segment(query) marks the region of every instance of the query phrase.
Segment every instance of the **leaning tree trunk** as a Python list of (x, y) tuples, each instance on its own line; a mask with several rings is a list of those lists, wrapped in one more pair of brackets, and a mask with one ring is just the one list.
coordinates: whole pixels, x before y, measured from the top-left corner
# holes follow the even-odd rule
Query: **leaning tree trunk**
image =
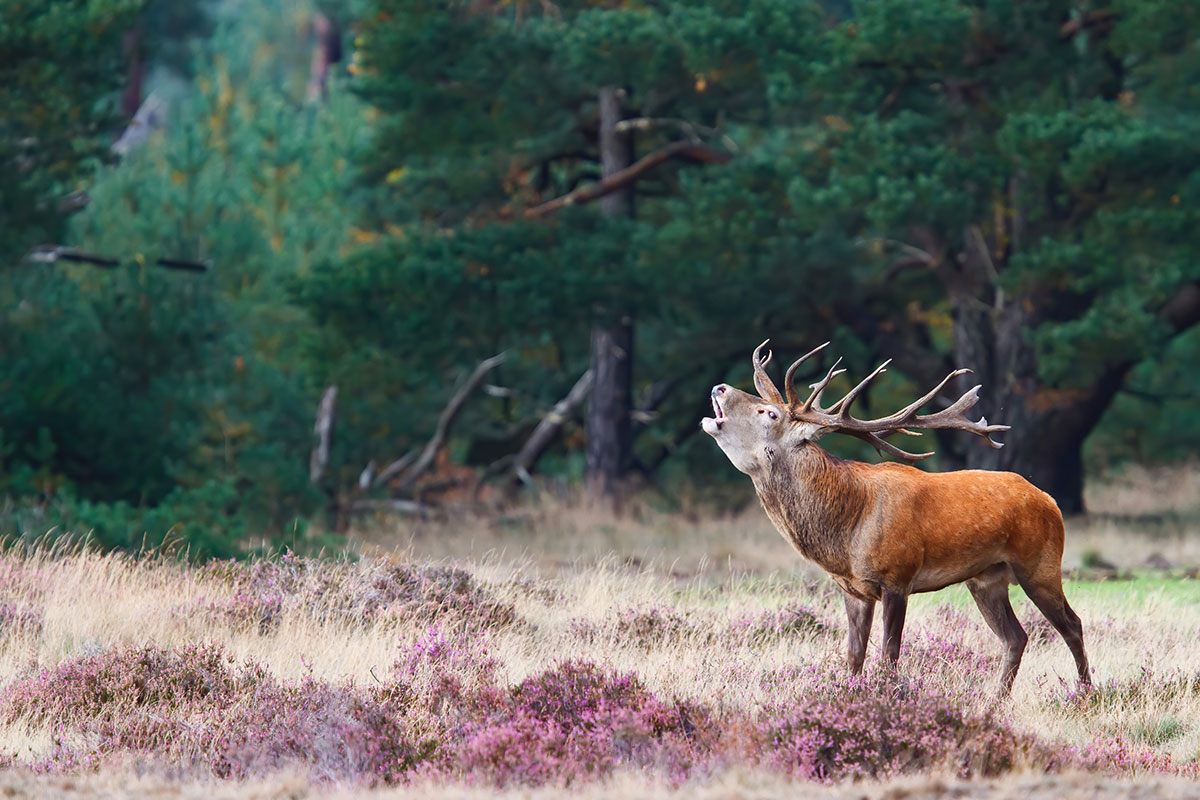
[[(632, 317), (619, 309), (596, 308), (592, 329), (590, 357), (594, 383), (585, 427), (586, 441), (586, 485), (589, 496), (594, 500), (612, 501), (618, 498), (622, 488), (622, 480), (631, 463), (631, 441), (632, 375), (634, 328)], [(603, 177), (608, 177), (633, 163), (632, 134), (617, 132), (616, 127), (621, 118), (620, 96), (616, 88), (606, 87), (599, 94), (599, 147)], [(602, 213), (611, 216), (633, 216), (634, 183), (600, 198)]]

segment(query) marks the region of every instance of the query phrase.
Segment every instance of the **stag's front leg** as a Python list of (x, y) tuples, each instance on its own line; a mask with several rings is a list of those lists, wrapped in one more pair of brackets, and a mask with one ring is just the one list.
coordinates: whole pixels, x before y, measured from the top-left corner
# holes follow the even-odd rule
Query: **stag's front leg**
[(849, 623), (847, 647), (847, 665), (852, 675), (858, 675), (862, 671), (871, 630), (876, 601), (871, 599), (862, 600), (843, 592), (843, 594)]
[(902, 633), (905, 621), (907, 602), (907, 594), (890, 591), (886, 587), (883, 591), (883, 606), (884, 638), (882, 650), (882, 654), (885, 665), (895, 667), (899, 659)]

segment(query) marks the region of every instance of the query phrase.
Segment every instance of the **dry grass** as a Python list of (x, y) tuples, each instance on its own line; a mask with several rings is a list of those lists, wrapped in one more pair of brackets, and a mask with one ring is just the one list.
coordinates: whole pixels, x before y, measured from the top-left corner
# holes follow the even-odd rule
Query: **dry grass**
[[(523, 623), (488, 632), (488, 648), (500, 660), (503, 677), (514, 682), (567, 658), (586, 659), (637, 675), (657, 694), (695, 699), (711, 706), (747, 709), (789, 692), (788, 666), (840, 662), (844, 626), (839, 598), (819, 571), (801, 561), (756, 508), (728, 518), (660, 514), (644, 509), (620, 518), (562, 504), (529, 509), (506, 519), (381, 525), (355, 536), (351, 545), (365, 555), (353, 569), (368, 572), (404, 562), (455, 564), (465, 569), (500, 601), (512, 604)], [(40, 627), (11, 626), (0, 638), (0, 674), (11, 677), (120, 644), (173, 647), (200, 641), (220, 642), (231, 654), (259, 662), (280, 678), (350, 678), (368, 685), (395, 660), (398, 644), (418, 636), (428, 623), (387, 616), (352, 626), (291, 608), (270, 629), (197, 611), (232, 599), (233, 586), (207, 573), (166, 560), (135, 560), (124, 556), (44, 552), (0, 558), (2, 601), (40, 614)], [(1075, 670), (1059, 637), (1032, 640), (1011, 700), (1002, 709), (1018, 728), (1047, 741), (1081, 745), (1114, 735), (1184, 763), (1200, 759), (1200, 582), (1142, 577), (1138, 580), (1068, 584), (1067, 593), (1081, 617), (1101, 691), (1088, 707), (1065, 702)], [(1164, 481), (1150, 473), (1127, 476), (1100, 496), (1113, 503), (1103, 517), (1071, 521), (1067, 567), (1092, 548), (1122, 566), (1138, 565), (1152, 549), (1181, 565), (1200, 563), (1200, 536), (1187, 518), (1189, 487), (1200, 486), (1200, 470)], [(247, 785), (174, 778), (130, 766), (81, 777), (45, 778), (12, 769), (0, 776), (0, 792), (13, 796), (339, 796), (352, 790), (289, 775)], [(913, 600), (902, 669), (937, 675), (948, 691), (986, 708), (993, 701), (976, 676), (921, 644), (948, 633), (978, 653), (998, 657), (999, 646), (971, 608), (965, 591), (957, 588)], [(1100, 793), (1136, 796), (1200, 797), (1197, 785), (1164, 779), (1140, 786), (1085, 776), (1049, 778), (1018, 774), (999, 782), (966, 784), (929, 777), (886, 784), (822, 789), (813, 796), (903, 796), (1084, 797)], [(722, 635), (747, 619), (800, 602), (833, 632), (814, 630), (749, 642)], [(727, 770), (686, 792), (702, 797), (775, 797), (796, 791), (785, 779), (751, 771)], [(0, 729), (0, 751), (30, 758), (49, 752), (55, 732), (20, 720)], [(621, 773), (581, 794), (662, 795), (670, 791), (641, 775)], [(495, 793), (486, 787), (419, 785), (379, 792), (379, 796), (475, 796)], [(1169, 536), (1151, 526), (1149, 535), (1114, 514), (1162, 514), (1164, 506), (1179, 516)], [(1035, 619), (1035, 612), (1015, 589), (1021, 619)], [(1147, 499), (1152, 489), (1166, 486), (1157, 507)], [(509, 791), (523, 796), (550, 795), (550, 789)], [(1182, 691), (1170, 679), (1174, 672), (1187, 677)]]

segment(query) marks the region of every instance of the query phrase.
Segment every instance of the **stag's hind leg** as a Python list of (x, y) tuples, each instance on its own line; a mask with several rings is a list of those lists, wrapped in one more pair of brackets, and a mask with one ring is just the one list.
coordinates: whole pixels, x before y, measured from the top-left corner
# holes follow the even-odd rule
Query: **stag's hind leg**
[(1028, 637), (1015, 614), (1009, 599), (1007, 565), (998, 569), (993, 567), (978, 577), (965, 582), (974, 600), (989, 627), (1002, 641), (1006, 647), (1005, 657), (999, 676), (999, 693), (1004, 696), (1009, 693), (1019, 668)]
[(1080, 683), (1086, 686), (1091, 686), (1090, 670), (1084, 646), (1081, 620), (1069, 605), (1063, 592), (1060, 567), (1054, 563), (1053, 569), (1044, 568), (1028, 575), (1014, 569), (1018, 581), (1028, 597), (1063, 637), (1073, 656), (1077, 667)]

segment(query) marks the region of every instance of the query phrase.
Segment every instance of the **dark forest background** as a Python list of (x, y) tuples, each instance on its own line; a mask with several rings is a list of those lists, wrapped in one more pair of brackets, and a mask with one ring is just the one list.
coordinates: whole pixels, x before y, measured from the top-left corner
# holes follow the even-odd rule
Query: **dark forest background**
[[(1200, 4), (1187, 0), (718, 0), (706, 2), (142, 0), (0, 1), (0, 533), (90, 532), (105, 547), (184, 542), (197, 554), (230, 555), (310, 529), (343, 530), (366, 512), (426, 513), (451, 504), (517, 502), (540, 487), (576, 487), (607, 503), (637, 492), (669, 507), (697, 495), (715, 504), (743, 502), (749, 488), (696, 429), (714, 382), (750, 385), (750, 350), (769, 335), (780, 367), (827, 338), (857, 378), (889, 356), (896, 366), (861, 402), (862, 411), (891, 412), (959, 365), (975, 370), (987, 418), (1014, 426), (996, 452), (965, 436), (939, 435), (931, 468), (1012, 469), (1052, 493), (1066, 513), (1083, 512), (1083, 481), (1133, 462), (1153, 465), (1190, 459), (1200, 439)], [(846, 457), (877, 457), (835, 436), (824, 443)]]

